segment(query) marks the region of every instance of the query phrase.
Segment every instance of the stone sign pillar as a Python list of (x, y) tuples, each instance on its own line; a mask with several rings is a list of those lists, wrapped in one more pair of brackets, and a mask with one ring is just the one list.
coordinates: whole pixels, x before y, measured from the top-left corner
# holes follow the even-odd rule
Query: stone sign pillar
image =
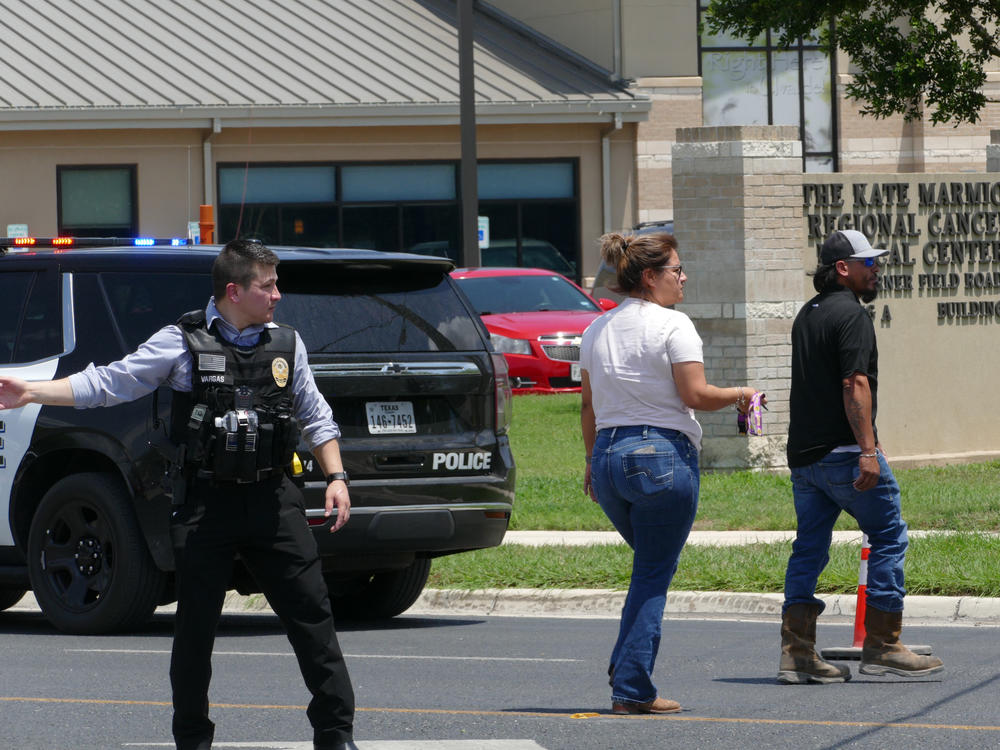
[(790, 377), (790, 331), (795, 314), (813, 291), (803, 269), (815, 267), (815, 258), (804, 258), (806, 243), (803, 216), (802, 146), (798, 127), (782, 126), (679, 128), (672, 151), (675, 230), (681, 259), (688, 277), (684, 302), (678, 307), (692, 318), (704, 342), (705, 366), (708, 382), (722, 387), (749, 383), (767, 393), (769, 411), (764, 412), (764, 436), (748, 437), (738, 435), (736, 415), (732, 409), (697, 414), (706, 431), (701, 460), (704, 469), (784, 468)]

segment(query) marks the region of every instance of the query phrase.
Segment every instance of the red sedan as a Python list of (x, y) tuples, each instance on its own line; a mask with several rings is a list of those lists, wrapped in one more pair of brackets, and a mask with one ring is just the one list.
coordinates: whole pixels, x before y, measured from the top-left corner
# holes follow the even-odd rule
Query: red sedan
[(598, 302), (566, 277), (545, 268), (457, 268), (451, 274), (481, 317), (489, 333), (495, 350), (505, 354), (515, 394), (526, 393), (578, 392), (580, 388), (579, 354), (581, 334), (593, 320), (616, 304), (611, 300), (603, 299)]

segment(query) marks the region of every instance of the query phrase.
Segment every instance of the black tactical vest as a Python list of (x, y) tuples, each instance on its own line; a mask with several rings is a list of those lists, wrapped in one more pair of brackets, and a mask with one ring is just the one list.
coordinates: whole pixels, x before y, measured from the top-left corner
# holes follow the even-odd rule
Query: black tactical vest
[(293, 416), (292, 393), (295, 347), (295, 330), (286, 326), (264, 329), (258, 344), (251, 348), (237, 347), (206, 327), (204, 310), (185, 313), (177, 322), (192, 357), (192, 389), (190, 393), (174, 392), (171, 413), (171, 436), (176, 445), (185, 446), (185, 473), (218, 480), (250, 482), (281, 471), (289, 466), (298, 440), (298, 426)]

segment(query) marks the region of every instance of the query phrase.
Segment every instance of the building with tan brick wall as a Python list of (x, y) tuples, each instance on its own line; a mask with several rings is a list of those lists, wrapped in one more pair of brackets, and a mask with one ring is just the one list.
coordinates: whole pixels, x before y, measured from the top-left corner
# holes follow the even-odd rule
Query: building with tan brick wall
[[(761, 45), (751, 48), (739, 40), (698, 38), (699, 13), (708, 0), (549, 0), (542, 4), (525, 0), (492, 0), (494, 4), (544, 34), (594, 60), (629, 83), (632, 90), (648, 96), (653, 103), (647, 120), (637, 125), (636, 162), (638, 185), (636, 222), (674, 219), (674, 198), (671, 185), (671, 149), (677, 129), (703, 126), (768, 124), (795, 125), (831, 143), (816, 150), (829, 154), (830, 164), (810, 163), (804, 152), (804, 171), (877, 172), (965, 172), (985, 169), (984, 155), (991, 129), (1000, 128), (1000, 63), (987, 75), (987, 94), (993, 99), (977, 124), (933, 125), (929, 118), (907, 123), (900, 117), (878, 120), (860, 115), (859, 105), (846, 97), (845, 88), (851, 77), (850, 59), (840, 52), (833, 61), (806, 47), (801, 57)], [(828, 123), (801, 122), (797, 102), (804, 99), (803, 110), (825, 98), (828, 104)], [(806, 74), (806, 90), (799, 95), (780, 91), (802, 68)]]
[(983, 154), (990, 139), (990, 131), (1000, 126), (1000, 85), (1000, 72), (987, 73), (986, 93), (995, 103), (988, 104), (978, 123), (954, 126), (946, 124), (934, 125), (928, 117), (907, 123), (899, 116), (877, 121), (861, 115), (856, 103), (846, 98), (844, 88), (851, 77), (846, 74), (838, 75), (838, 100), (841, 172), (971, 172), (984, 170)]
[[(197, 35), (179, 33), (190, 6), (171, 0), (162, 8), (151, 0), (110, 0), (118, 26), (93, 5), (31, 6), (31, 22), (15, 28), (11, 14), (0, 21), (25, 54), (12, 56), (0, 90), (0, 169), (23, 176), (0, 194), (0, 226), (28, 224), (35, 233), (92, 230), (174, 235), (195, 217), (201, 202), (214, 205), (224, 236), (243, 230), (230, 219), (243, 203), (253, 203), (254, 232), (269, 242), (355, 245), (443, 252), (457, 258), (457, 182), (438, 168), (459, 159), (455, 0), (393, 0), (394, 24), (385, 24), (364, 0), (297, 0), (294, 25), (249, 4), (226, 16), (206, 5)], [(935, 172), (981, 170), (990, 128), (1000, 127), (1000, 104), (989, 104), (980, 123), (959, 127), (863, 118), (843, 93), (852, 70), (845, 56), (828, 57), (807, 44), (788, 52), (735, 39), (698, 37), (704, 0), (492, 0), (474, 3), (478, 155), (486, 172), (480, 207), (494, 238), (515, 245), (514, 262), (527, 263), (522, 251), (528, 239), (549, 245), (559, 269), (583, 281), (598, 270), (597, 237), (606, 231), (675, 218), (672, 151), (678, 128), (770, 124), (800, 127), (803, 171)], [(362, 182), (386, 177), (397, 190), (309, 191), (322, 179), (344, 180), (346, 166), (372, 166)], [(240, 37), (256, 27), (270, 39), (267, 56), (239, 57)], [(253, 188), (274, 175), (295, 187), (284, 202)], [(61, 191), (88, 181), (99, 190), (120, 185), (108, 202), (87, 203), (96, 190)], [(254, 174), (248, 196), (234, 189), (235, 170), (241, 163)], [(986, 86), (1000, 99), (1000, 72), (993, 72)], [(86, 44), (75, 41), (79, 28), (88, 28)], [(70, 39), (62, 48), (47, 44), (51, 38)]]
[[(13, 0), (0, 12), (0, 34), (10, 42), (0, 89), (0, 234), (7, 226), (36, 235), (183, 237), (205, 203), (215, 210), (217, 240), (251, 236), (269, 244), (404, 250), (447, 256), (461, 264), (545, 266), (575, 278), (594, 271), (594, 241), (607, 227), (631, 225), (637, 215), (636, 132), (652, 103), (597, 64), (487, 4), (473, 3), (470, 24), (474, 63), (476, 191), (461, 174), (461, 67), (458, 63), (459, 21), (455, 0), (278, 0), (272, 3), (190, 3), (183, 0), (110, 0), (101, 4)], [(482, 246), (466, 247), (461, 208), (471, 200), (477, 203)]]
[[(90, 164), (95, 184), (129, 183), (113, 201), (129, 216), (95, 216), (96, 225), (149, 234), (176, 234), (204, 201), (214, 205), (225, 226), (235, 200), (223, 171), (239, 162), (264, 169), (291, 165), (287, 183), (303, 189), (302, 171), (310, 160), (338, 171), (348, 162), (402, 167), (435, 160), (455, 163), (459, 155), (454, 0), (395, 0), (389, 25), (364, 0), (300, 0), (294, 5), (297, 22), (244, 5), (228, 16), (206, 5), (196, 35), (182, 33), (189, 6), (172, 0), (162, 7), (151, 0), (113, 0), (108, 7), (120, 25), (88, 4), (40, 6), (22, 2), (31, 22), (16, 26), (13, 12), (0, 20), (23, 54), (9, 56), (10, 69), (0, 88), (0, 168), (25, 176), (31, 194), (12, 185), (2, 196), (0, 224), (26, 224), (47, 234), (84, 226), (60, 217), (62, 167), (74, 167), (80, 185)], [(990, 129), (1000, 126), (1000, 104), (989, 104), (980, 123), (957, 127), (864, 118), (843, 93), (852, 70), (845, 56), (828, 57), (806, 44), (790, 52), (739, 40), (699, 37), (698, 24), (706, 0), (493, 0), (475, 3), (478, 135), (482, 160), (504, 162), (484, 199), (509, 203), (481, 205), (496, 238), (521, 246), (527, 238), (549, 243), (579, 279), (594, 275), (598, 262), (595, 238), (605, 231), (674, 218), (672, 150), (678, 128), (766, 124), (798, 126), (803, 140), (803, 171), (932, 172), (980, 170)], [(268, 241), (359, 244), (393, 249), (430, 248), (457, 255), (453, 208), (414, 212), (408, 201), (456, 201), (455, 192), (416, 191), (392, 201), (398, 217), (379, 214), (380, 233), (365, 233), (338, 197), (302, 193), (290, 203), (322, 203), (338, 223), (273, 203), (257, 228)], [(269, 39), (267, 56), (239, 59), (240, 38), (257, 27)], [(545, 196), (536, 196), (538, 162), (552, 161)], [(988, 92), (1000, 99), (1000, 64), (987, 81)], [(69, 40), (60, 48), (47, 43), (54, 37)], [(183, 162), (184, 179), (173, 183)], [(436, 178), (417, 178), (426, 188)], [(544, 208), (527, 204), (552, 199)]]
[(702, 94), (700, 77), (677, 77), (673, 78), (642, 78), (635, 83), (634, 90), (647, 96), (652, 102), (649, 119), (638, 124), (637, 131), (638, 222), (652, 222), (673, 219), (672, 148), (676, 140), (676, 133), (679, 128), (700, 126), (702, 121)]

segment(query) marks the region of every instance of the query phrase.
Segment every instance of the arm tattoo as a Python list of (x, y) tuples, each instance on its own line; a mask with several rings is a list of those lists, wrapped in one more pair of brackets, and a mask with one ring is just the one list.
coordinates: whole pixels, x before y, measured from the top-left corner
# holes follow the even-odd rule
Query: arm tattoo
[(850, 427), (860, 446), (872, 431), (871, 418), (871, 407), (870, 396), (867, 396), (867, 389), (857, 382), (850, 380), (845, 380), (843, 384), (843, 395), (845, 414)]
[(856, 398), (852, 396), (845, 406), (846, 416), (853, 433), (857, 436), (861, 435), (865, 422), (863, 418), (864, 414), (863, 404)]

